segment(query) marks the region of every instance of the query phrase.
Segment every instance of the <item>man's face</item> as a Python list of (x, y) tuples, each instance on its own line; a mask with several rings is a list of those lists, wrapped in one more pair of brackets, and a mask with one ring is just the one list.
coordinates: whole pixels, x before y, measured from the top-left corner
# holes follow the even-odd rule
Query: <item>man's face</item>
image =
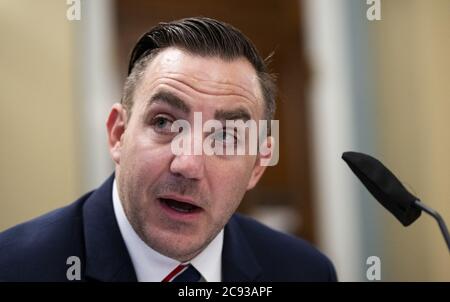
[[(120, 196), (127, 216), (136, 232), (150, 247), (167, 256), (182, 261), (190, 260), (202, 250), (221, 230), (239, 205), (246, 191), (254, 187), (265, 169), (260, 165), (258, 155), (174, 155), (171, 148), (172, 139), (178, 134), (171, 132), (171, 126), (175, 120), (187, 120), (193, 127), (194, 112), (202, 112), (203, 123), (211, 119), (221, 120), (227, 117), (239, 118), (244, 112), (257, 121), (263, 118), (264, 104), (255, 70), (246, 59), (226, 61), (216, 57), (202, 57), (193, 55), (176, 48), (167, 48), (158, 54), (147, 66), (143, 77), (136, 88), (131, 116), (127, 121), (127, 114), (121, 104), (114, 105), (107, 123), (111, 153), (116, 165), (116, 174)], [(195, 139), (193, 134), (190, 141)]]

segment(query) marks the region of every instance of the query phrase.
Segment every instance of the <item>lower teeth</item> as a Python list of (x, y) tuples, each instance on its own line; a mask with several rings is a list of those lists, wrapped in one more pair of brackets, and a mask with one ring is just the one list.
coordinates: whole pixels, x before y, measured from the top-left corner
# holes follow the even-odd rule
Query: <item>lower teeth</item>
[(194, 209), (193, 207), (185, 206), (187, 207), (176, 206), (178, 205), (174, 202), (170, 200), (165, 199), (161, 199), (162, 203), (163, 202), (169, 207), (174, 210), (178, 212), (185, 213), (189, 213), (193, 211), (194, 211)]
[(192, 211), (192, 210), (177, 208), (172, 206), (168, 206), (171, 208), (179, 212), (188, 213)]

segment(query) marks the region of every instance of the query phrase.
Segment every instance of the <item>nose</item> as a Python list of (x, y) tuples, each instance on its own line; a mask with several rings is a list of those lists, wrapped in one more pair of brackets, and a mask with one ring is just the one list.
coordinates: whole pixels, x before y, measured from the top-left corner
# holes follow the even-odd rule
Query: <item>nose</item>
[[(203, 134), (201, 128), (195, 127), (195, 121), (194, 124), (194, 130), (186, 126), (187, 131), (182, 132), (178, 140), (173, 140), (171, 147), (174, 156), (170, 165), (170, 170), (173, 174), (182, 176), (188, 179), (200, 180), (204, 176), (205, 162), (204, 164), (205, 159), (202, 151), (203, 143)], [(174, 152), (173, 146), (179, 146), (183, 146), (182, 150), (178, 150)], [(194, 115), (194, 119), (198, 119), (197, 112)], [(200, 123), (201, 121), (201, 114), (200, 116)], [(188, 146), (191, 148), (186, 148)]]
[(170, 165), (170, 172), (176, 175), (180, 175), (186, 178), (191, 179), (199, 180), (203, 177), (204, 173), (204, 159), (203, 155), (179, 155), (174, 157)]

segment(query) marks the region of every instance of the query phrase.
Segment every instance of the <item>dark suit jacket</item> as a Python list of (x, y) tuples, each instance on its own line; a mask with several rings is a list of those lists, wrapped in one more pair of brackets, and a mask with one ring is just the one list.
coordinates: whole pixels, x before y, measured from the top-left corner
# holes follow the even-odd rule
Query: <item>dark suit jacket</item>
[[(68, 257), (77, 256), (81, 261), (81, 281), (137, 281), (134, 269), (116, 221), (112, 203), (112, 183), (115, 176), (111, 176), (101, 187), (85, 195), (70, 205), (14, 227), (0, 234), (0, 281), (67, 281), (66, 272), (70, 265), (66, 264)], [(336, 281), (336, 275), (332, 264), (327, 258), (303, 240), (277, 232), (249, 218), (235, 214), (225, 227), (222, 260), (223, 281)]]

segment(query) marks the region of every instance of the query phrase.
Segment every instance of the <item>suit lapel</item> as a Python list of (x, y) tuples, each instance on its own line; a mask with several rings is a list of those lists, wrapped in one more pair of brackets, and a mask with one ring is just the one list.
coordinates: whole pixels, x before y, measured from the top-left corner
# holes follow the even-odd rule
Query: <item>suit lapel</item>
[(117, 224), (113, 208), (112, 199), (112, 186), (114, 178), (114, 173), (102, 186), (93, 192), (91, 196), (87, 199), (83, 209), (84, 229), (86, 256), (86, 267), (85, 271), (86, 279), (91, 279), (101, 281), (107, 281), (130, 282), (137, 281), (136, 276), (131, 260)]
[(233, 216), (225, 227), (224, 236), (224, 242), (222, 256), (222, 267), (223, 281), (225, 282), (258, 281), (262, 273), (262, 269), (256, 260), (254, 253), (249, 245), (241, 228), (239, 225), (235, 214)]

